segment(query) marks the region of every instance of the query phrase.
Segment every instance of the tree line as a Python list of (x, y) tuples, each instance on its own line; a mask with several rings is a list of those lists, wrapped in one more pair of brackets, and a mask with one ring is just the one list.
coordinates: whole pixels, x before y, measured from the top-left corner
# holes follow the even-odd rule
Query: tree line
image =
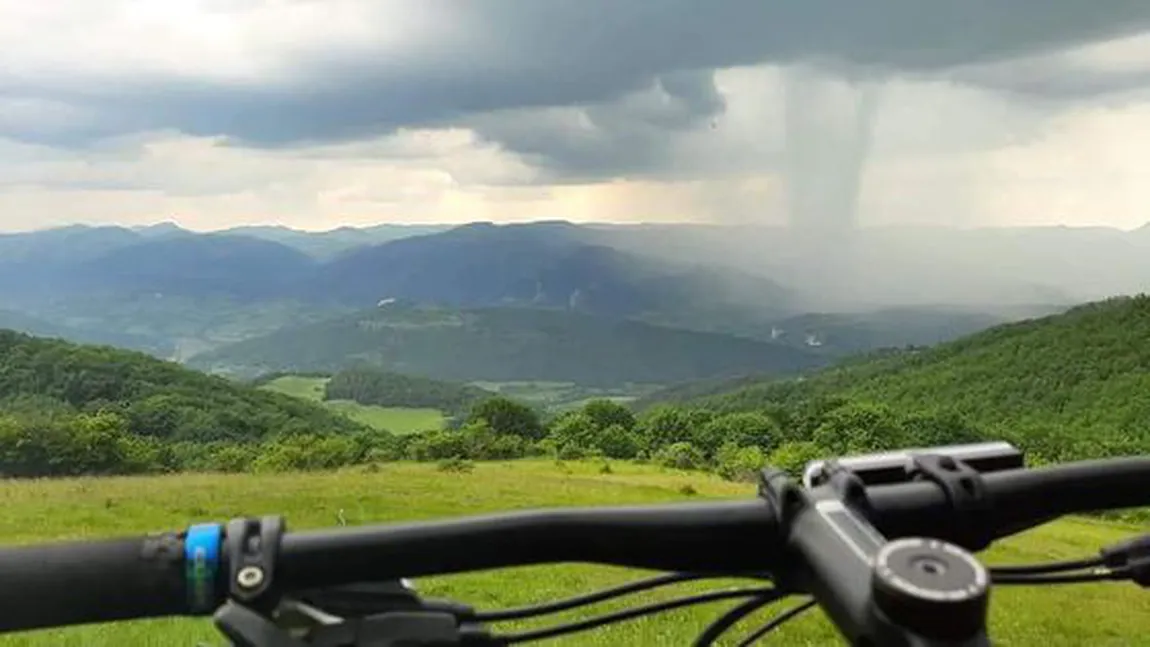
[(638, 412), (608, 400), (595, 400), (576, 410), (550, 416), (503, 397), (483, 397), (462, 387), (357, 369), (332, 377), (327, 397), (412, 407), (415, 397), (459, 413), (454, 428), (404, 436), (372, 430), (312, 403), (212, 377), (140, 354), (104, 347), (82, 346), (0, 331), (0, 474), (23, 477), (205, 470), (220, 471), (319, 469), (399, 460), (464, 461), (537, 456), (651, 461), (673, 467), (714, 470), (731, 478), (741, 478), (767, 462), (793, 469), (816, 457), (997, 439), (1013, 442), (1039, 463), (1146, 453), (1150, 447), (1150, 356), (1143, 341), (1150, 337), (1150, 300), (1140, 297), (1082, 307), (1059, 317), (1005, 326), (955, 343), (858, 359), (800, 381), (741, 383), (736, 391), (682, 391), (682, 401), (654, 404)]
[(351, 400), (361, 404), (388, 407), (430, 408), (440, 410), (450, 417), (464, 417), (476, 403), (492, 396), (491, 392), (473, 386), (421, 377), (383, 371), (376, 368), (361, 366), (342, 371), (332, 376), (325, 386), (325, 400)]
[[(1085, 442), (1067, 434), (1057, 443), (1049, 433), (1037, 434), (1025, 426), (1006, 434), (970, 423), (958, 414), (943, 412), (905, 412), (886, 405), (836, 398), (815, 399), (795, 406), (776, 406), (754, 411), (722, 412), (710, 409), (668, 405), (655, 407), (638, 414), (610, 400), (594, 400), (577, 409), (548, 418), (526, 405), (500, 396), (477, 401), (455, 429), (439, 429), (403, 436), (355, 425), (335, 433), (323, 427), (309, 428), (299, 422), (273, 434), (218, 434), (205, 440), (139, 432), (131, 408), (110, 406), (96, 410), (77, 410), (45, 397), (11, 402), (0, 415), (0, 475), (26, 477), (202, 471), (236, 472), (310, 470), (395, 461), (503, 460), (528, 457), (649, 461), (672, 468), (710, 470), (732, 479), (749, 478), (758, 468), (771, 464), (798, 472), (807, 461), (830, 456), (1001, 439), (1016, 443), (1036, 463), (1145, 452), (1145, 447), (1105, 441)], [(161, 404), (152, 413), (166, 416)], [(179, 408), (166, 413), (178, 417)]]

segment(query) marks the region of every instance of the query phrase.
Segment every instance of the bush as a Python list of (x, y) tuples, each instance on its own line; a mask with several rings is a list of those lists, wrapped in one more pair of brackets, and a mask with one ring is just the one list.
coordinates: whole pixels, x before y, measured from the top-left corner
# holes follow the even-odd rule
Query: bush
[(695, 442), (707, 455), (712, 455), (724, 444), (731, 443), (741, 447), (757, 446), (768, 452), (774, 449), (780, 441), (781, 432), (775, 420), (762, 413), (756, 412), (726, 414), (716, 417), (695, 430)]
[(772, 466), (786, 471), (794, 477), (799, 477), (808, 462), (829, 457), (833, 453), (815, 443), (806, 441), (784, 443), (776, 450), (769, 455), (767, 463)]
[(208, 461), (214, 470), (229, 473), (241, 473), (251, 470), (256, 461), (257, 455), (257, 447), (235, 444), (221, 445), (209, 454)]
[(598, 429), (592, 418), (580, 412), (569, 412), (561, 415), (552, 422), (550, 429), (549, 438), (553, 439), (557, 446), (562, 447), (572, 445), (587, 448), (597, 446), (598, 436)]
[(527, 449), (528, 455), (544, 457), (542, 456), (557, 457), (560, 448), (552, 438), (546, 438), (533, 443), (529, 443)]
[(588, 450), (576, 444), (571, 443), (560, 447), (556, 455), (558, 460), (564, 461), (569, 460), (580, 460), (584, 458), (588, 455)]
[(617, 425), (628, 431), (634, 430), (637, 421), (631, 411), (619, 403), (605, 399), (597, 399), (586, 403), (581, 410), (582, 414), (591, 420), (596, 429), (601, 430)]
[(527, 405), (502, 397), (495, 397), (480, 402), (471, 409), (467, 423), (485, 423), (494, 433), (502, 435), (514, 435), (530, 440), (538, 440), (544, 437), (544, 429), (537, 413)]
[(456, 456), (439, 461), (437, 465), (437, 469), (442, 472), (459, 473), (469, 473), (473, 471), (475, 467), (474, 463), (461, 457)]
[(634, 432), (621, 425), (616, 424), (603, 429), (599, 434), (597, 446), (607, 457), (618, 459), (632, 459), (637, 457), (642, 447), (642, 439)]
[(749, 447), (741, 447), (733, 443), (729, 443), (722, 446), (716, 454), (716, 471), (722, 478), (732, 481), (753, 481), (757, 479), (758, 474), (767, 464), (767, 456), (761, 448), (753, 446)]
[(465, 436), (462, 432), (437, 430), (418, 434), (408, 443), (407, 452), (409, 458), (419, 461), (433, 461), (468, 455), (468, 449)]
[(827, 413), (820, 424), (816, 427), (811, 438), (817, 444), (829, 450), (831, 454), (839, 456), (871, 452), (886, 449), (895, 449), (906, 445), (904, 429), (897, 414), (888, 406), (865, 403), (849, 403)]
[(639, 420), (636, 428), (646, 447), (653, 450), (674, 443), (692, 441), (696, 436), (695, 430), (707, 424), (714, 416), (712, 411), (700, 409), (684, 409), (668, 406), (660, 406), (650, 410)]
[(706, 460), (702, 452), (689, 442), (675, 442), (659, 450), (654, 457), (654, 462), (662, 466), (676, 469), (693, 470), (702, 469), (706, 464)]

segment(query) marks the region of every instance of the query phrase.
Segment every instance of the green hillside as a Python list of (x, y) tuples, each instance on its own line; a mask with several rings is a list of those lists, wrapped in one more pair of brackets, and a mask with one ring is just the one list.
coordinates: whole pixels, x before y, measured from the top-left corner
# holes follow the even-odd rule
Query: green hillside
[(760, 328), (759, 337), (767, 336), (781, 342), (804, 346), (813, 343), (819, 352), (839, 357), (885, 348), (932, 345), (950, 341), (1005, 323), (1065, 311), (1066, 307), (1036, 305), (1028, 307), (988, 307), (985, 312), (977, 310), (943, 306), (893, 307), (863, 312), (839, 313), (807, 313), (772, 322), (770, 326)]
[(730, 386), (681, 387), (646, 401), (670, 400), (722, 411), (746, 411), (837, 398), (888, 405), (901, 411), (943, 411), (960, 416), (993, 436), (1016, 439), (1052, 459), (1074, 456), (1145, 452), (1150, 446), (1150, 296), (1138, 296), (1082, 305), (1063, 314), (1000, 326), (935, 348), (874, 354), (798, 380), (743, 382)]
[(139, 469), (155, 469), (159, 463), (172, 468), (183, 467), (171, 450), (174, 445), (205, 446), (215, 442), (253, 442), (294, 435), (352, 434), (368, 431), (364, 426), (312, 403), (209, 376), (143, 354), (109, 347), (78, 345), (56, 340), (43, 339), (9, 331), (0, 331), (0, 473), (8, 475), (43, 475), (131, 470), (129, 463), (138, 463)]
[(339, 371), (354, 365), (370, 365), (392, 372), (460, 382), (487, 381), (539, 381), (572, 382), (585, 385), (654, 384), (742, 374), (791, 374), (820, 365), (824, 360), (810, 352), (782, 345), (715, 334), (666, 328), (643, 323), (553, 310), (517, 308), (445, 309), (394, 304), (349, 316), (281, 331), (233, 344), (191, 358), (190, 366), (247, 377), (268, 372)]

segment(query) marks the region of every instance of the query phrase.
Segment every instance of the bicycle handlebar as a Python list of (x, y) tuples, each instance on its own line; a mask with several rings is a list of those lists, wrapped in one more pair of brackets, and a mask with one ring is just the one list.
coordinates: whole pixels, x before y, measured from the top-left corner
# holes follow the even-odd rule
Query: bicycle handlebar
[[(817, 551), (844, 544), (823, 525), (797, 521), (784, 502), (761, 498), (738, 501), (536, 511), (471, 517), (456, 520), (283, 533), (279, 546), (274, 580), (281, 590), (313, 589), (351, 583), (546, 563), (581, 562), (673, 571), (737, 575), (766, 571), (794, 581), (819, 597), (839, 555), (831, 549), (816, 569)], [(136, 538), (17, 547), (0, 550), (0, 632), (171, 615), (208, 615), (226, 599), (237, 566), (236, 545), (220, 544), (216, 568), (196, 561), (186, 532)], [(1008, 536), (1066, 514), (1150, 505), (1150, 458), (1137, 457), (988, 473), (981, 477), (988, 505), (977, 518), (988, 540)], [(970, 545), (969, 528), (951, 522), (954, 493), (932, 481), (867, 486), (860, 514), (888, 539), (922, 534)], [(838, 624), (858, 621), (849, 609), (826, 608)], [(796, 552), (811, 560), (796, 569), (793, 560)]]

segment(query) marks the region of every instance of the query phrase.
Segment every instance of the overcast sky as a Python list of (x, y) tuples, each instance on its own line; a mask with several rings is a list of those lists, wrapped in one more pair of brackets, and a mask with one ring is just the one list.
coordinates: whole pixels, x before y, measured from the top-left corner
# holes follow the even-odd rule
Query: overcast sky
[(498, 220), (781, 222), (813, 212), (855, 212), (863, 225), (906, 222), (954, 225), (1094, 224), (1133, 228), (1150, 221), (1150, 3), (1145, 0), (867, 0), (140, 0), (0, 0), (0, 230), (19, 230), (77, 222), (138, 224), (169, 219), (200, 230), (261, 221), (311, 229), (384, 222), (456, 222)]

